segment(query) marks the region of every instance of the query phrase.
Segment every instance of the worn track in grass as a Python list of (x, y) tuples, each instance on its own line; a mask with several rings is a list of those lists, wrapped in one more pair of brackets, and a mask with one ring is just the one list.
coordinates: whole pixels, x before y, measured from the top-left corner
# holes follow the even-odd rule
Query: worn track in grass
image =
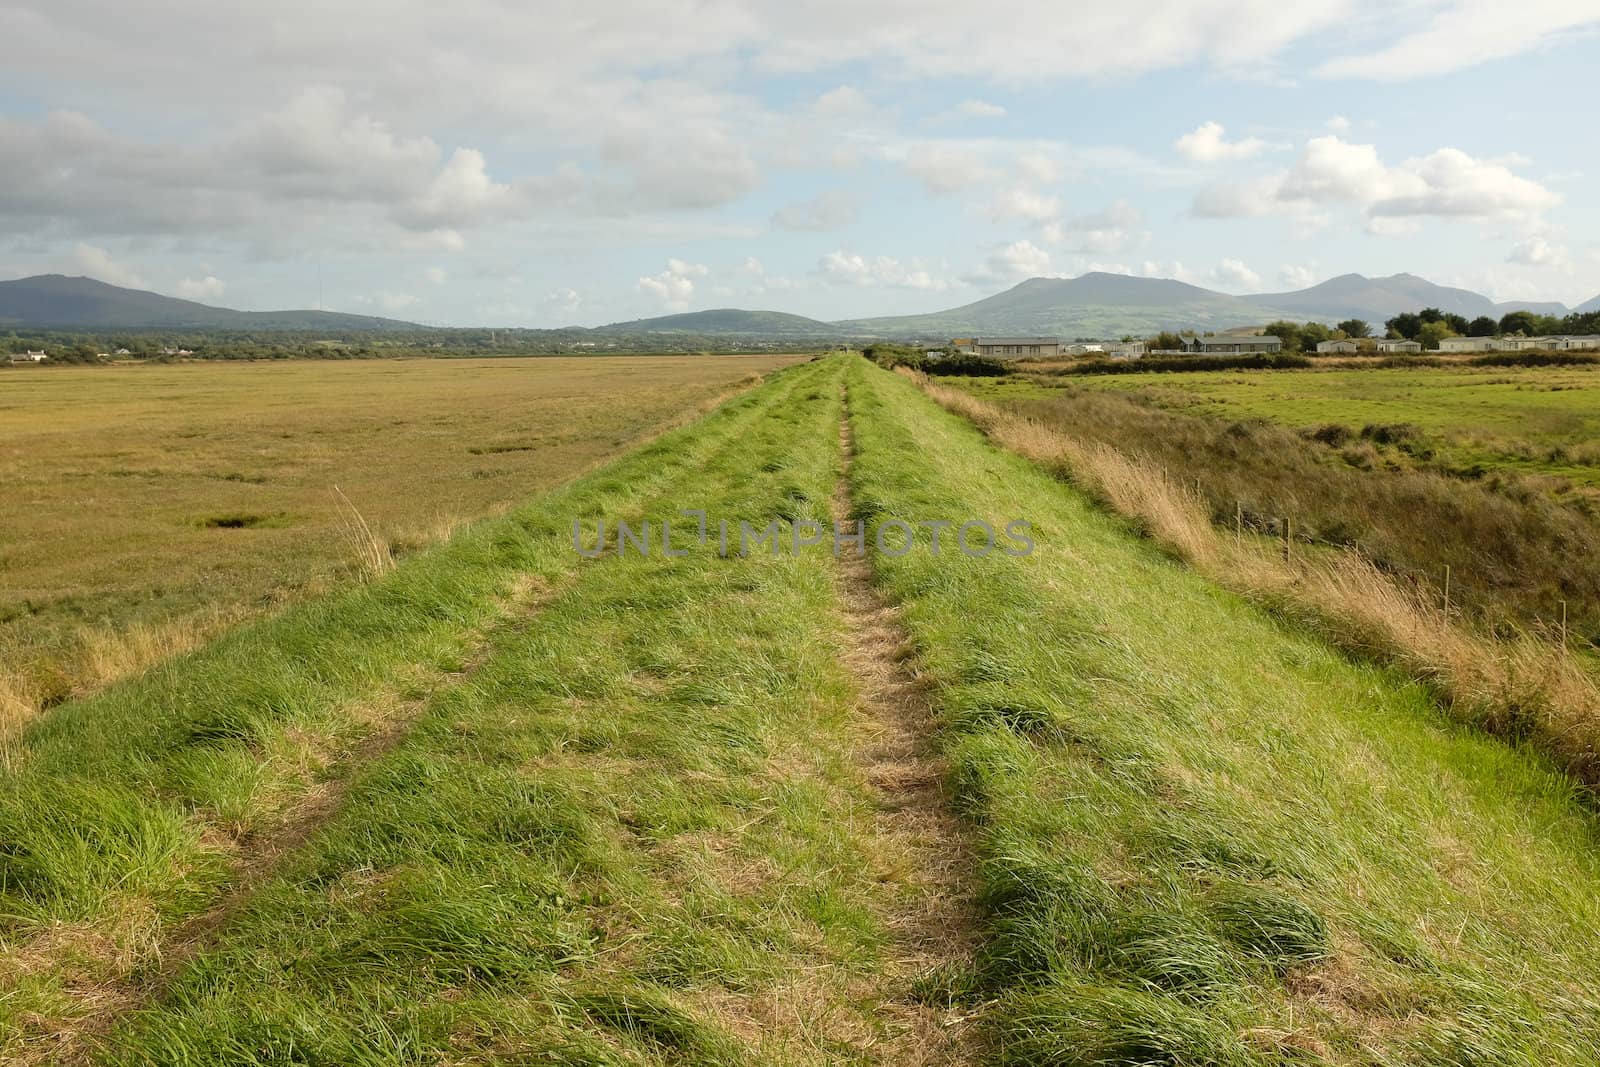
[[(975, 1045), (974, 1012), (925, 990), (919, 997), (913, 987), (922, 980), (932, 989), (936, 976), (971, 968), (978, 941), (975, 856), (962, 823), (952, 811), (947, 788), (948, 769), (935, 744), (937, 726), (922, 683), (909, 666), (910, 645), (895, 608), (874, 588), (871, 563), (864, 547), (860, 552), (849, 546), (837, 549), (836, 586), (847, 625), (845, 663), (859, 686), (858, 708), (867, 735), (857, 757), (880, 806), (875, 818), (881, 879), (902, 881), (906, 887), (890, 919), (892, 950), (881, 979), (890, 992), (884, 1003), (893, 1020), (894, 1033), (877, 1052), (880, 1063), (914, 1065), (981, 1063)], [(854, 449), (846, 396), (839, 437), (842, 472), (830, 505), (835, 531), (853, 527), (849, 477)]]

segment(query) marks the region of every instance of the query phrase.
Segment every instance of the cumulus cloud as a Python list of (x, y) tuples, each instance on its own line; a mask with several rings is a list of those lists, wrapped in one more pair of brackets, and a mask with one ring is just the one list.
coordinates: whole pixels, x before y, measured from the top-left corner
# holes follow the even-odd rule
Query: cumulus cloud
[(147, 288), (144, 278), (133, 269), (120, 262), (108, 251), (102, 247), (85, 243), (78, 243), (70, 256), (71, 269), (86, 276), (109, 284), (126, 288), (139, 289)]
[(1178, 138), (1174, 143), (1174, 148), (1183, 156), (1197, 162), (1211, 162), (1249, 158), (1260, 153), (1265, 146), (1265, 142), (1255, 138), (1246, 138), (1231, 142), (1226, 140), (1224, 127), (1216, 122), (1210, 120), (1200, 125), (1197, 129)]
[(1252, 290), (1258, 288), (1261, 282), (1261, 276), (1237, 258), (1223, 258), (1214, 270), (1212, 276), (1217, 285), (1225, 289), (1242, 290)]
[(680, 310), (687, 307), (695, 291), (697, 279), (705, 279), (710, 273), (706, 266), (672, 258), (667, 261), (666, 269), (653, 276), (639, 278), (637, 285), (638, 289), (659, 299), (665, 307)]
[(1243, 182), (1221, 184), (1201, 191), (1192, 202), (1194, 215), (1218, 218), (1281, 215), (1314, 220), (1331, 206), (1355, 206), (1373, 222), (1435, 217), (1481, 220), (1530, 220), (1559, 204), (1562, 197), (1537, 182), (1514, 173), (1515, 160), (1477, 159), (1455, 148), (1441, 148), (1425, 156), (1408, 159), (1396, 166), (1385, 164), (1372, 144), (1351, 144), (1332, 134), (1310, 139), (1291, 169)]
[(773, 213), (770, 220), (776, 228), (799, 231), (824, 231), (838, 229), (854, 222), (859, 213), (859, 202), (853, 194), (843, 190), (829, 190), (807, 200), (788, 205)]
[(1127, 200), (1117, 200), (1100, 212), (1066, 218), (1046, 225), (1043, 230), (1044, 240), (1067, 251), (1096, 255), (1110, 255), (1123, 253), (1146, 243), (1149, 238), (1143, 214)]
[(1285, 264), (1280, 268), (1278, 276), (1280, 281), (1287, 287), (1292, 290), (1308, 288), (1316, 284), (1317, 274), (1312, 267), (1306, 266)]
[(1047, 275), (1051, 272), (1051, 258), (1049, 253), (1025, 238), (1000, 248), (988, 256), (981, 267), (963, 280), (976, 285), (1008, 284), (1029, 278)]
[(1528, 266), (1544, 267), (1558, 269), (1566, 269), (1572, 266), (1568, 250), (1565, 246), (1554, 243), (1542, 236), (1533, 236), (1513, 247), (1507, 257), (1508, 262)]
[(208, 275), (199, 279), (186, 278), (178, 282), (175, 288), (176, 295), (180, 298), (204, 303), (217, 301), (225, 294), (226, 284), (214, 276)]
[(838, 249), (822, 256), (818, 265), (818, 274), (829, 284), (846, 286), (899, 288), (936, 291), (948, 288), (948, 282), (936, 277), (919, 261), (904, 262), (897, 258), (888, 256), (868, 257)]
[(510, 186), (493, 180), (487, 172), (487, 163), (483, 153), (472, 149), (457, 149), (443, 169), (417, 195), (398, 209), (397, 216), (404, 224), (420, 230), (462, 229), (477, 225), (496, 215), (504, 215), (515, 209), (511, 203), (513, 194)]

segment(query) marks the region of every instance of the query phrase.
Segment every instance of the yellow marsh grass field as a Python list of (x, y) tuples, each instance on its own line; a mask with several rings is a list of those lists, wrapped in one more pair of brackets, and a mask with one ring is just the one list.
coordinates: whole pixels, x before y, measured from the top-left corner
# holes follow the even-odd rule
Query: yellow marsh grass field
[[(336, 362), (216, 363), (16, 370), (0, 373), (0, 724), (69, 694), (136, 671), (156, 658), (191, 646), (233, 620), (323, 588), (383, 560), (446, 537), (455, 527), (544, 490), (688, 416), (755, 377), (802, 356), (665, 356)], [(361, 546), (348, 535), (364, 522), (377, 542)]]

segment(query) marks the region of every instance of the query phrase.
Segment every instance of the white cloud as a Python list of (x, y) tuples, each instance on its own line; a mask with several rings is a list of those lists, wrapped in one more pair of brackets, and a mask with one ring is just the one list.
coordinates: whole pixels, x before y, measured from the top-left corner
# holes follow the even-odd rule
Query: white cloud
[(1456, 0), (1414, 9), (1431, 12), (1425, 25), (1391, 34), (1389, 46), (1360, 54), (1336, 56), (1320, 65), (1315, 72), (1324, 77), (1366, 78), (1381, 81), (1402, 81), (1465, 69), (1485, 62), (1527, 52), (1600, 25), (1600, 10), (1589, 0), (1528, 0), (1512, 4), (1499, 0)]
[(974, 98), (969, 98), (936, 116), (934, 121), (953, 121), (965, 119), (992, 119), (1007, 116), (1007, 109), (998, 104)]
[(823, 256), (818, 265), (818, 272), (828, 284), (848, 286), (899, 288), (936, 291), (948, 288), (948, 282), (934, 276), (918, 261), (903, 262), (897, 258), (887, 256), (867, 257), (857, 254), (836, 250)]
[(706, 266), (672, 258), (667, 261), (666, 269), (654, 276), (640, 278), (637, 284), (638, 290), (656, 296), (666, 307), (680, 310), (687, 307), (695, 291), (696, 279), (706, 278), (710, 272)]
[(1127, 200), (1117, 200), (1100, 212), (1072, 217), (1045, 225), (1043, 232), (1044, 240), (1067, 251), (1097, 255), (1111, 255), (1125, 252), (1144, 244), (1150, 236), (1144, 225), (1144, 215)]
[(75, 247), (70, 258), (71, 268), (91, 278), (116, 286), (135, 289), (146, 289), (147, 285), (143, 277), (131, 268), (119, 262), (105, 248), (80, 242)]
[(1173, 145), (1179, 153), (1189, 159), (1199, 162), (1212, 162), (1250, 158), (1260, 153), (1265, 146), (1265, 142), (1255, 138), (1246, 138), (1232, 142), (1226, 141), (1224, 127), (1212, 120), (1202, 124), (1195, 130), (1178, 138)]
[(859, 213), (859, 202), (853, 194), (844, 190), (829, 190), (807, 200), (785, 206), (771, 215), (772, 224), (781, 229), (800, 231), (824, 231), (838, 229), (854, 222)]
[(447, 271), (442, 268), (436, 266), (428, 268), (424, 271), (424, 276), (431, 284), (438, 285), (442, 285), (446, 283), (449, 277)]
[(960, 143), (927, 142), (910, 147), (903, 161), (904, 168), (922, 183), (925, 189), (934, 194), (945, 194), (963, 191), (990, 183), (998, 177), (998, 172), (983, 155)]
[(581, 307), (583, 303), (582, 295), (574, 289), (563, 287), (555, 290), (548, 294), (546, 302), (556, 311), (566, 314), (576, 313)]
[(412, 201), (401, 208), (398, 215), (405, 224), (421, 230), (460, 229), (477, 225), (496, 215), (503, 215), (511, 205), (512, 190), (509, 185), (495, 182), (487, 172), (487, 164), (483, 153), (472, 149), (457, 149), (447, 164)]
[(1507, 261), (1526, 266), (1534, 266), (1565, 270), (1570, 268), (1571, 261), (1568, 249), (1564, 246), (1552, 242), (1541, 236), (1533, 236), (1515, 246), (1507, 257)]
[(1350, 121), (1347, 117), (1340, 115), (1336, 115), (1329, 118), (1325, 124), (1325, 128), (1330, 132), (1341, 135), (1346, 134), (1350, 131), (1352, 125)]
[(1213, 279), (1221, 288), (1236, 290), (1253, 290), (1259, 288), (1261, 281), (1261, 276), (1237, 258), (1224, 258), (1213, 271)]
[(184, 279), (178, 282), (175, 288), (176, 295), (183, 299), (205, 303), (218, 301), (224, 294), (227, 285), (221, 280), (213, 276), (208, 275), (200, 279)]
[(1455, 148), (1443, 148), (1392, 167), (1382, 162), (1374, 145), (1349, 143), (1332, 134), (1311, 139), (1291, 169), (1248, 181), (1214, 186), (1197, 194), (1192, 205), (1196, 216), (1216, 218), (1281, 215), (1317, 222), (1329, 206), (1348, 205), (1362, 210), (1375, 232), (1394, 232), (1405, 224), (1385, 220), (1408, 220), (1428, 216), (1480, 220), (1530, 220), (1561, 203), (1560, 195), (1511, 171), (1512, 161), (1474, 158)]
[(989, 207), (989, 215), (993, 220), (1001, 222), (1018, 219), (1033, 223), (1043, 223), (1056, 219), (1062, 212), (1062, 203), (1058, 197), (1022, 187), (1009, 187), (996, 194)]
[(1280, 268), (1278, 276), (1280, 281), (1291, 290), (1297, 290), (1311, 287), (1316, 284), (1318, 276), (1313, 267), (1285, 264)]
[(1007, 284), (1029, 278), (1048, 275), (1051, 271), (1051, 258), (1049, 253), (1026, 239), (1022, 239), (1001, 248), (987, 257), (982, 267), (962, 280), (977, 285)]

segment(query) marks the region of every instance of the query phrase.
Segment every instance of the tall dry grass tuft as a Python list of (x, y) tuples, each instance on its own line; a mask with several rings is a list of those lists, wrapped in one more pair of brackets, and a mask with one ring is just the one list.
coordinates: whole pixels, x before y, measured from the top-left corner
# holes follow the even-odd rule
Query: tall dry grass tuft
[(1386, 573), (1353, 550), (1341, 549), (1287, 558), (1253, 538), (1238, 538), (1214, 525), (1202, 498), (1160, 467), (1103, 444), (1081, 442), (1060, 431), (915, 374), (922, 389), (940, 405), (971, 420), (996, 443), (1068, 479), (1141, 528), (1151, 538), (1216, 582), (1311, 624), (1343, 647), (1396, 665), (1431, 685), (1456, 716), (1505, 737), (1533, 739), (1586, 785), (1600, 785), (1600, 685), (1563, 644), (1523, 635), (1507, 639), (1487, 636), (1451, 616), (1420, 591)]
[(388, 543), (377, 536), (362, 514), (338, 486), (333, 486), (332, 490), (337, 502), (340, 533), (349, 546), (360, 573), (368, 579), (376, 579), (393, 570), (396, 561)]
[(76, 637), (75, 665), (72, 675), (77, 691), (89, 691), (137, 675), (157, 663), (196, 649), (236, 622), (243, 614), (242, 610), (231, 614), (218, 608), (169, 620), (151, 623), (136, 623), (116, 629), (102, 628), (81, 628)]

